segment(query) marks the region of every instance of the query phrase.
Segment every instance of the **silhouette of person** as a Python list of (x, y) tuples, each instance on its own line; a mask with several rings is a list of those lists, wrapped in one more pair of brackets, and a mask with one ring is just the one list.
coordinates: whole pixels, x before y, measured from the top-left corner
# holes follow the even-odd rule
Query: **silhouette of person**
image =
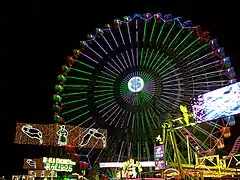
[(68, 132), (65, 128), (65, 125), (62, 125), (58, 131), (57, 133), (58, 135), (58, 145), (62, 146), (67, 145), (68, 139)]

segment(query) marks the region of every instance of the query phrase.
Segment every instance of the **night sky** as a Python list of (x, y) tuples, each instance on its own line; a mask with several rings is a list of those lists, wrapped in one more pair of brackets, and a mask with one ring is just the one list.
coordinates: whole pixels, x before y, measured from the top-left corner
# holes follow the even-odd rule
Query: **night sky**
[[(1, 35), (1, 47), (0, 51), (2, 56), (1, 61), (2, 76), (1, 83), (2, 96), (1, 131), (1, 150), (0, 157), (1, 161), (0, 176), (20, 172), (22, 168), (23, 160), (24, 156), (31, 155), (39, 155), (41, 150), (35, 147), (17, 145), (13, 145), (16, 122), (49, 123), (53, 123), (52, 112), (52, 101), (53, 89), (57, 75), (66, 56), (71, 54), (72, 49), (78, 47), (80, 40), (86, 39), (86, 33), (94, 33), (96, 27), (101, 27), (106, 23), (110, 23), (115, 18), (120, 18), (126, 15), (131, 15), (135, 13), (144, 13), (148, 12), (152, 13), (161, 12), (164, 14), (171, 13), (176, 17), (181, 16), (186, 20), (191, 19), (195, 25), (201, 25), (204, 30), (210, 31), (211, 37), (218, 39), (219, 45), (225, 47), (226, 55), (231, 57), (232, 63), (239, 77), (240, 73), (239, 62), (240, 57), (239, 52), (239, 15), (238, 2), (231, 0), (225, 2), (205, 0), (201, 1), (151, 1), (142, 1), (146, 4), (135, 1), (113, 1), (109, 3), (100, 1), (93, 2), (80, 0), (75, 2), (67, 1), (56, 1), (52, 3), (40, 3), (40, 0), (35, 0), (30, 3), (14, 3), (14, 1), (8, 1), (7, 7), (3, 8), (3, 12), (0, 18), (1, 28), (4, 32)], [(233, 135), (227, 144), (229, 150), (235, 139), (240, 133), (237, 129), (240, 125), (239, 121), (233, 128)]]

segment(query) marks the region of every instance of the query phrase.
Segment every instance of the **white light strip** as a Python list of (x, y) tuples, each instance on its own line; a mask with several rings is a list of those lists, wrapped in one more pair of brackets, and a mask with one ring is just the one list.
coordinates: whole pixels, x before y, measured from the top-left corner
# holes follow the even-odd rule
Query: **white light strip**
[[(119, 167), (123, 167), (124, 162), (100, 162), (102, 163), (98, 163), (100, 164), (100, 168), (108, 168)], [(155, 162), (153, 161), (143, 161), (139, 163), (143, 166), (141, 167), (155, 167)]]

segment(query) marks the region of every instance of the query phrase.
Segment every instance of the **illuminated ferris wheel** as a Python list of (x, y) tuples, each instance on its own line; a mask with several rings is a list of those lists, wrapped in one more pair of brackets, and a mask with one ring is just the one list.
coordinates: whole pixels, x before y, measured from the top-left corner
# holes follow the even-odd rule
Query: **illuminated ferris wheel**
[[(124, 161), (129, 157), (133, 157), (139, 160), (153, 160), (152, 151), (155, 141), (155, 137), (160, 134), (164, 123), (171, 120), (174, 124), (178, 146), (181, 153), (181, 157), (185, 158), (186, 136), (190, 138), (191, 151), (204, 155), (215, 152), (216, 147), (221, 148), (220, 140), (223, 136), (227, 137), (226, 129), (229, 123), (220, 119), (183, 128), (179, 119), (181, 116), (179, 105), (190, 106), (193, 97), (231, 84), (234, 80), (230, 80), (235, 76), (229, 57), (225, 57), (224, 48), (218, 47), (216, 39), (211, 39), (208, 32), (202, 31), (200, 27), (193, 25), (191, 21), (182, 21), (180, 17), (175, 18), (170, 14), (163, 15), (159, 13), (152, 15), (147, 13), (143, 15), (137, 14), (130, 16), (126, 16), (122, 19), (115, 19), (112, 24), (106, 24), (104, 28), (97, 28), (95, 33), (87, 35), (88, 40), (80, 41), (80, 48), (74, 51), (72, 56), (67, 57), (66, 64), (62, 66), (62, 71), (58, 76), (58, 81), (55, 87), (56, 91), (54, 98), (55, 119), (58, 123), (63, 118), (65, 124), (71, 124), (91, 128), (109, 128), (108, 139), (108, 150), (102, 150), (94, 160), (117, 161)], [(171, 153), (169, 148), (169, 157)]]

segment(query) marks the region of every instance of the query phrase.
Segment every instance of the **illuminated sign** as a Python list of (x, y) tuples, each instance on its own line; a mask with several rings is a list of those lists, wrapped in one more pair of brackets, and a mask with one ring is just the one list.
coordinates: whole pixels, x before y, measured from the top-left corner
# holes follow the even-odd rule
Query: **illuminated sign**
[(238, 114), (240, 113), (240, 82), (233, 84), (213, 91), (200, 95), (192, 99), (192, 106), (193, 116), (195, 120), (199, 123), (221, 118), (227, 117)]
[[(105, 148), (107, 145), (107, 129), (82, 128), (77, 126), (67, 125), (47, 124), (49, 125), (39, 124), (35, 124), (17, 123), (16, 129), (15, 140), (14, 142), (17, 144), (31, 144), (36, 145), (59, 146), (64, 146), (68, 145), (73, 147), (92, 148)], [(31, 165), (32, 167), (35, 165)]]
[(144, 82), (142, 78), (137, 76), (135, 77), (133, 77), (129, 80), (128, 85), (128, 89), (132, 92), (140, 92), (144, 87)]
[(71, 172), (72, 172), (74, 164), (75, 166), (76, 164), (76, 162), (74, 162), (70, 159), (66, 159), (54, 158), (50, 158), (44, 157), (43, 159), (43, 163), (45, 163), (45, 166), (44, 166), (46, 170), (62, 171)]
[[(99, 164), (100, 168), (108, 168), (119, 167), (119, 168), (123, 167), (124, 163), (125, 162), (100, 162)], [(155, 162), (153, 161), (140, 161), (141, 167), (155, 167)]]
[(167, 168), (166, 167), (166, 159), (164, 145), (161, 145), (154, 147), (154, 152), (155, 166), (155, 170), (159, 170)]
[(37, 169), (44, 169), (44, 163), (42, 162), (42, 158), (24, 158), (23, 168), (26, 169), (32, 170)]

